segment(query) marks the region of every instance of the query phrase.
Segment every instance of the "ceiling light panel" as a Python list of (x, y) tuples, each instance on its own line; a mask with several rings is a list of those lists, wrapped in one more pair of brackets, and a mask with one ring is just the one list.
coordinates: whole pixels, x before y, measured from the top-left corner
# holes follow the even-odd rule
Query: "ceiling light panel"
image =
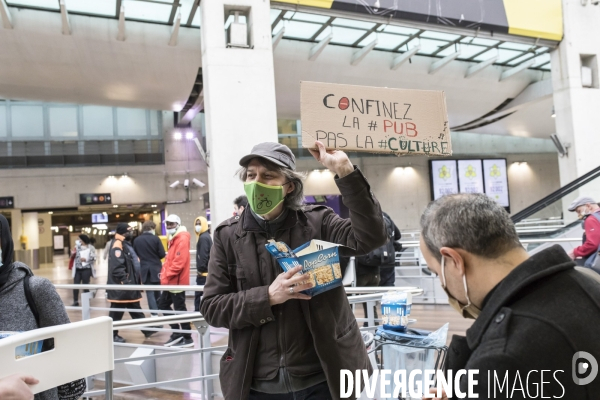
[(145, 21), (167, 23), (169, 20), (172, 8), (172, 4), (164, 4), (133, 0), (124, 0), (123, 4), (125, 8), (125, 18)]
[[(365, 31), (354, 29), (338, 27), (332, 27), (333, 37), (330, 43), (334, 43), (350, 45), (354, 43), (364, 35)], [(328, 36), (331, 30), (327, 29), (319, 35), (319, 38)]]
[(326, 23), (330, 18), (330, 17), (322, 15), (311, 14), (307, 13), (296, 12), (291, 19), (294, 20), (311, 22), (322, 23)]
[(385, 32), (404, 35), (406, 36), (410, 36), (420, 31), (418, 29), (403, 27), (391, 25), (388, 25), (384, 27), (383, 31)]
[(69, 0), (65, 2), (68, 11), (97, 15), (110, 16), (114, 16), (116, 13), (116, 0), (96, 0), (92, 1), (88, 0)]
[(350, 27), (353, 28), (367, 30), (371, 29), (377, 24), (373, 23), (364, 21), (360, 21), (348, 19), (340, 18), (336, 18), (333, 22), (332, 24), (338, 26)]
[(288, 21), (284, 24), (285, 30), (284, 37), (289, 38), (308, 39), (312, 38), (315, 33), (320, 29), (322, 25), (313, 23), (301, 22), (292, 20)]
[(59, 9), (59, 0), (8, 0), (5, 2), (9, 5), (19, 5), (31, 7), (36, 7), (55, 10)]

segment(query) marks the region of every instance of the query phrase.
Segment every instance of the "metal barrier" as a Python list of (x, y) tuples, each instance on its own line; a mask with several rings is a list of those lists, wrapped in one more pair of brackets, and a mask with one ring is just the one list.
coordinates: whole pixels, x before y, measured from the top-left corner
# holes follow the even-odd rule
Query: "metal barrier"
[[(211, 332), (210, 327), (199, 312), (182, 312), (157, 310), (162, 314), (174, 314), (168, 316), (117, 321), (113, 323), (113, 330), (134, 329), (175, 332), (184, 332), (198, 335), (199, 349), (185, 349), (134, 343), (114, 343), (115, 347), (135, 348), (136, 352), (129, 357), (118, 358), (114, 360), (115, 365), (130, 363), (135, 365), (130, 368), (135, 371), (142, 370), (143, 362), (172, 357), (199, 354), (200, 358), (200, 375), (187, 378), (134, 384), (122, 387), (114, 388), (114, 375), (112, 371), (105, 373), (105, 388), (101, 390), (89, 390), (82, 396), (87, 397), (105, 396), (107, 400), (113, 400), (113, 394), (153, 388), (164, 388), (168, 385), (170, 390), (174, 390), (171, 385), (201, 381), (202, 388), (201, 392), (190, 390), (185, 391), (201, 394), (205, 400), (211, 399), (220, 393), (214, 393), (213, 380), (218, 378), (218, 371), (213, 371), (212, 362), (212, 356), (222, 356), (227, 346), (211, 346), (210, 334), (228, 336), (223, 332)], [(81, 294), (81, 307), (65, 307), (73, 310), (82, 309), (82, 320), (90, 319), (90, 311), (107, 311), (111, 308), (101, 307), (91, 307), (90, 302), (98, 290), (170, 290), (203, 291), (204, 286), (194, 285), (183, 286), (135, 285), (64, 284), (55, 284), (56, 289), (86, 289), (91, 291)], [(361, 303), (367, 303), (368, 316), (356, 320), (361, 322), (366, 321), (369, 325), (360, 331), (376, 329), (375, 323), (382, 320), (374, 318), (374, 308), (385, 292), (389, 291), (390, 287), (345, 287), (349, 303), (353, 305)], [(193, 324), (196, 330), (178, 330), (157, 328), (153, 326), (164, 324), (179, 324), (188, 322)], [(396, 290), (403, 290), (415, 297), (423, 294), (423, 289), (416, 287), (397, 287)], [(156, 310), (142, 309), (133, 309), (139, 312), (156, 312)], [(89, 377), (88, 382), (88, 388), (93, 388), (93, 377)], [(163, 354), (154, 354), (157, 350), (167, 351)], [(119, 309), (120, 312), (128, 309)]]

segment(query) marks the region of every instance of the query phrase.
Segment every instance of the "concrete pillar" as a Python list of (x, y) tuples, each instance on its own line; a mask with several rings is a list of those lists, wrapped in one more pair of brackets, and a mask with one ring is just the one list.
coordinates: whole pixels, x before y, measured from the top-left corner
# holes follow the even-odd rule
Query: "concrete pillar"
[(16, 250), (21, 248), (20, 242), (20, 238), (22, 234), (22, 215), (21, 210), (15, 209), (10, 209), (11, 219), (11, 232), (14, 244), (15, 251)]
[[(232, 216), (233, 199), (243, 193), (243, 184), (234, 175), (239, 168), (238, 162), (241, 157), (250, 152), (253, 145), (265, 141), (277, 141), (277, 122), (271, 28), (270, 23), (270, 2), (262, 0), (213, 0), (201, 2), (202, 24), (201, 22), (203, 84), (206, 118), (207, 144), (209, 155), (209, 182), (211, 213), (211, 218), (215, 227), (224, 220)], [(228, 40), (224, 25), (229, 13), (237, 9), (247, 16), (249, 48), (227, 47)]]
[[(600, 55), (600, 24), (600, 7), (589, 4), (582, 6), (581, 0), (563, 0), (564, 37), (558, 48), (552, 52), (551, 58), (554, 107), (556, 115), (556, 130), (560, 141), (570, 145), (567, 156), (559, 158), (559, 166), (561, 186), (570, 182), (600, 165), (598, 154), (600, 147), (600, 135), (596, 132), (600, 126), (600, 92), (598, 88), (598, 59)], [(600, 182), (593, 184), (589, 184), (563, 199), (564, 216), (568, 220), (575, 220), (575, 215), (566, 211), (568, 205), (577, 195), (588, 194), (600, 200)], [(593, 65), (593, 83), (595, 87), (587, 88), (582, 86), (582, 65)]]
[(22, 214), (23, 218), (23, 224), (22, 231), (27, 240), (24, 256), (24, 261), (31, 269), (35, 269), (39, 268), (39, 235), (38, 212), (27, 212)]

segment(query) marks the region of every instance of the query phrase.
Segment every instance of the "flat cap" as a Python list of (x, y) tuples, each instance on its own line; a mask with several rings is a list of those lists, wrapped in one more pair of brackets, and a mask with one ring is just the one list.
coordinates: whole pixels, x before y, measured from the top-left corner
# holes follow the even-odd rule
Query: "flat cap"
[(576, 210), (579, 206), (587, 204), (592, 204), (597, 203), (591, 197), (587, 196), (580, 196), (573, 201), (567, 210), (572, 212)]
[(239, 162), (240, 166), (246, 167), (250, 160), (257, 157), (265, 159), (279, 166), (293, 170), (296, 170), (295, 156), (289, 148), (288, 146), (273, 142), (264, 142), (254, 146), (251, 151), (251, 153), (241, 158)]

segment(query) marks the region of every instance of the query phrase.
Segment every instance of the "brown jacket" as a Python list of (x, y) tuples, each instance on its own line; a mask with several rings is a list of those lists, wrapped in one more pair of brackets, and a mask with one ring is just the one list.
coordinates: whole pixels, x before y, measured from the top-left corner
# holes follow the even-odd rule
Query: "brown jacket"
[[(244, 229), (252, 226), (250, 219), (254, 218), (248, 211), (241, 216), (229, 219), (216, 228), (201, 311), (208, 323), (215, 327), (224, 327), (230, 329), (228, 348), (220, 362), (220, 381), (225, 400), (247, 399), (255, 369), (255, 361), (262, 329), (275, 322), (282, 314), (275, 315), (269, 301), (268, 288), (275, 278), (278, 271), (270, 267), (274, 259), (263, 249), (268, 239), (260, 231)], [(353, 173), (336, 181), (342, 195), (344, 203), (350, 210), (350, 219), (343, 219), (326, 206), (308, 206), (302, 211), (290, 211), (282, 229), (278, 233), (276, 239), (284, 241), (294, 248), (313, 239), (318, 239), (340, 244), (355, 249), (356, 254), (364, 254), (382, 245), (387, 240), (381, 209), (362, 173), (357, 168)], [(304, 319), (314, 340), (314, 345), (327, 379), (330, 391), (335, 400), (340, 398), (340, 370), (371, 369), (359, 329), (343, 288), (339, 287), (318, 295), (309, 301), (297, 300), (301, 307), (292, 307), (296, 315), (285, 315), (284, 331), (293, 336), (294, 326), (293, 321)], [(283, 354), (288, 359), (302, 359), (301, 348), (297, 354)], [(279, 340), (274, 333), (272, 341)]]

